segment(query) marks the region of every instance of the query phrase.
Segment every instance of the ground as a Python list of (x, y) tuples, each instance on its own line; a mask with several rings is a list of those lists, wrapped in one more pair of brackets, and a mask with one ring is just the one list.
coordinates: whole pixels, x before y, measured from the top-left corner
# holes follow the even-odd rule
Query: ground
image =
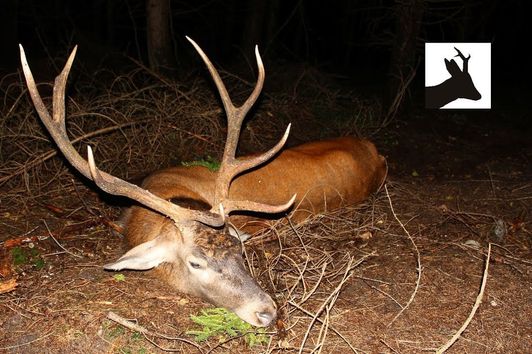
[[(400, 116), (372, 137), (390, 165), (386, 186), (363, 205), (348, 207), (317, 216), (300, 225), (279, 225), (251, 240), (246, 246), (250, 266), (261, 283), (276, 299), (281, 309), (278, 322), (267, 330), (268, 343), (248, 349), (242, 338), (220, 342), (216, 338), (197, 344), (185, 332), (196, 327), (189, 317), (210, 305), (193, 297), (178, 293), (146, 272), (105, 272), (102, 265), (120, 256), (123, 251), (122, 240), (109, 230), (107, 223), (118, 215), (118, 208), (101, 199), (95, 188), (75, 182), (57, 189), (44, 184), (38, 192), (24, 189), (6, 191), (0, 205), (0, 307), (0, 353), (152, 353), (165, 351), (236, 353), (247, 352), (406, 353), (433, 351), (451, 339), (471, 313), (481, 289), (483, 275), (488, 274), (480, 306), (449, 353), (526, 353), (532, 345), (532, 315), (530, 210), (532, 197), (530, 131), (490, 112), (476, 113), (430, 112), (419, 110)], [(109, 319), (110, 311), (133, 322), (150, 332), (144, 335)], [(491, 242), (489, 269), (485, 266)], [(55, 192), (45, 194), (46, 187)]]

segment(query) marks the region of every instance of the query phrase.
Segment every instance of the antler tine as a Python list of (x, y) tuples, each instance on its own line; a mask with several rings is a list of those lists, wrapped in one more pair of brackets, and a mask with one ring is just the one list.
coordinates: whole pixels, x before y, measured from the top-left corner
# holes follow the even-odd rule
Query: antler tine
[(178, 223), (194, 220), (213, 226), (222, 226), (224, 222), (223, 216), (216, 213), (190, 210), (178, 206), (135, 185), (98, 170), (95, 164), (92, 149), (88, 146), (88, 162), (78, 153), (71, 143), (66, 133), (65, 116), (65, 89), (69, 72), (75, 57), (77, 46), (72, 52), (63, 70), (55, 79), (53, 93), (53, 118), (50, 114), (43, 102), (36, 85), (27, 61), (23, 47), (20, 45), (21, 62), (28, 89), (34, 105), (41, 120), (65, 157), (72, 165), (76, 169), (86, 177), (92, 180), (103, 190), (111, 194), (128, 197), (160, 213), (169, 217)]
[(245, 159), (238, 159), (234, 161), (234, 166), (233, 177), (245, 171), (262, 164), (269, 160), (279, 152), (285, 144), (288, 138), (290, 131), (291, 127), (291, 123), (289, 123), (281, 139), (271, 148), (267, 151), (257, 156)]
[(264, 66), (258, 50), (258, 46), (255, 47), (255, 51), (259, 73), (257, 82), (253, 91), (241, 107), (235, 107), (221, 78), (218, 72), (208, 57), (197, 43), (186, 35), (187, 40), (192, 44), (206, 65), (215, 83), (220, 95), (227, 116), (228, 126), (228, 140), (231, 140), (231, 144), (226, 143), (224, 151), (224, 159), (234, 158), (240, 133), (241, 126), (244, 118), (259, 96), (263, 86), (265, 75)]
[(53, 119), (50, 115), (38, 91), (22, 45), (19, 44), (22, 67), (30, 96), (41, 120), (65, 157), (76, 169), (86, 177), (90, 179), (90, 173), (84, 161), (70, 143), (66, 132), (65, 119), (65, 88), (67, 79), (77, 50), (77, 45), (73, 50), (62, 71), (57, 77), (54, 83), (53, 96)]
[[(296, 196), (295, 193), (287, 203), (280, 205), (273, 205), (265, 204), (249, 201), (234, 201), (229, 198), (229, 189), (232, 181), (236, 176), (245, 171), (260, 165), (268, 161), (280, 151), (286, 142), (290, 132), (291, 124), (289, 124), (282, 137), (277, 144), (264, 153), (248, 159), (234, 159), (230, 163), (225, 161), (225, 165), (220, 166), (216, 182), (213, 208), (219, 204), (223, 204), (223, 209), (226, 215), (233, 211), (242, 210), (266, 213), (279, 213), (289, 208), (294, 202)], [(222, 170), (223, 166), (227, 167)]]
[(251, 211), (263, 213), (274, 214), (280, 213), (285, 211), (290, 208), (293, 204), (298, 194), (294, 194), (286, 203), (279, 205), (272, 205), (250, 201), (241, 201), (225, 200), (223, 203), (224, 207), (223, 210), (227, 216), (231, 211)]
[(246, 115), (256, 101), (263, 87), (265, 76), (265, 70), (257, 45), (255, 51), (258, 69), (258, 76), (256, 85), (251, 94), (240, 107), (235, 107), (230, 98), (226, 88), (218, 72), (202, 49), (190, 38), (186, 37), (193, 45), (205, 63), (216, 85), (226, 112), (228, 128), (226, 142), (223, 155), (215, 185), (213, 211), (217, 208), (219, 204), (224, 206), (220, 209), (227, 215), (230, 211), (242, 210), (272, 213), (277, 213), (285, 210), (290, 207), (295, 199), (295, 194), (290, 201), (282, 205), (275, 206), (248, 201), (233, 201), (228, 198), (230, 185), (232, 181), (238, 174), (257, 166), (267, 161), (280, 151), (284, 145), (288, 137), (291, 125), (289, 124), (283, 136), (277, 144), (266, 152), (255, 157), (243, 160), (235, 159), (236, 151), (243, 121)]

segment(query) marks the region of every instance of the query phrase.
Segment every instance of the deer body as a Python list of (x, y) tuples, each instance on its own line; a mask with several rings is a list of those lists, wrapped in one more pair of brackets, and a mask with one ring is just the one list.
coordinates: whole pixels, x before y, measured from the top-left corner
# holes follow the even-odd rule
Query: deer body
[[(283, 203), (297, 192), (292, 220), (299, 221), (312, 214), (360, 202), (380, 187), (386, 175), (385, 159), (378, 154), (374, 145), (366, 140), (346, 137), (335, 139), (308, 143), (283, 151), (267, 164), (237, 177), (230, 186), (229, 197), (236, 200), (253, 200), (260, 203), (274, 205)], [(156, 269), (157, 275), (181, 291), (191, 293), (233, 310), (240, 316), (250, 321), (234, 304), (256, 302), (263, 313), (275, 310), (275, 305), (263, 305), (272, 302), (254, 281), (248, 280), (245, 287), (238, 286), (247, 273), (240, 258), (240, 243), (227, 233), (212, 233), (207, 226), (199, 225), (192, 233), (204, 235), (190, 243), (184, 238), (178, 249), (183, 254), (171, 262), (163, 263)], [(155, 172), (144, 180), (142, 187), (165, 199), (208, 210), (211, 206), (214, 194), (216, 173), (203, 166), (178, 166)], [(158, 239), (164, 249), (165, 238), (174, 239), (180, 237), (172, 220), (152, 210), (139, 206), (132, 206), (124, 215), (125, 236), (131, 248), (140, 247), (147, 243)], [(183, 259), (198, 250), (209, 255), (209, 265), (205, 269), (219, 269), (210, 273), (208, 278), (217, 280), (201, 284), (194, 276), (194, 272)], [(247, 216), (236, 216), (229, 219), (238, 228), (250, 234), (266, 227), (264, 219)], [(138, 269), (137, 264), (129, 263), (126, 267)], [(232, 295), (216, 298), (214, 294), (228, 294)], [(195, 282), (195, 287), (191, 288), (190, 283)]]
[(74, 148), (68, 138), (65, 123), (65, 87), (76, 49), (71, 54), (63, 70), (55, 80), (52, 115), (48, 110), (40, 97), (21, 46), (21, 61), (29, 92), (39, 116), (66, 159), (82, 174), (107, 193), (127, 197), (139, 203), (126, 211), (123, 219), (127, 241), (132, 248), (116, 261), (103, 267), (109, 270), (133, 269), (146, 270), (154, 268), (167, 281), (181, 291), (202, 297), (216, 305), (228, 308), (244, 320), (256, 326), (267, 326), (276, 318), (277, 304), (253, 279), (244, 265), (241, 240), (233, 235), (227, 223), (228, 217), (239, 228), (252, 232), (263, 226), (251, 223), (248, 216), (233, 216), (233, 212), (247, 211), (280, 215), (292, 206), (296, 209), (292, 215), (297, 221), (314, 213), (361, 201), (382, 184), (386, 174), (385, 160), (368, 140), (345, 138), (309, 143), (280, 152), (288, 136), (290, 125), (278, 143), (267, 152), (239, 158), (235, 157), (242, 121), (260, 93), (264, 79), (264, 69), (259, 53), (256, 49), (259, 77), (252, 93), (242, 106), (234, 107), (219, 75), (210, 61), (196, 43), (189, 39), (205, 62), (217, 86), (227, 115), (228, 135), (219, 171), (213, 172), (201, 166), (167, 168), (151, 175), (139, 187), (97, 169), (90, 147), (87, 162)]
[(348, 137), (307, 143), (284, 151), (274, 159), (263, 167), (245, 174), (235, 179), (230, 191), (239, 199), (251, 198), (266, 204), (278, 204), (296, 193), (296, 198), (292, 218), (297, 221), (304, 219), (310, 214), (336, 209), (342, 205), (359, 203), (380, 187), (384, 179), (386, 172), (385, 160), (377, 151), (374, 145), (367, 140)]
[[(381, 185), (386, 173), (385, 161), (370, 141), (351, 137), (345, 137), (334, 139), (312, 142), (284, 150), (265, 165), (239, 176), (232, 182), (229, 192), (230, 199), (243, 200), (253, 200), (260, 203), (274, 205), (281, 204), (295, 194), (294, 211), (291, 216), (293, 220), (299, 221), (311, 214), (335, 209), (343, 205), (350, 205), (363, 201)], [(142, 187), (165, 199), (193, 199), (212, 206), (216, 173), (202, 166), (178, 166), (158, 171), (146, 178)], [(254, 232), (261, 229), (256, 218), (244, 217), (235, 217), (233, 224), (247, 232)], [(152, 212), (153, 217), (162, 215)], [(144, 219), (144, 215), (135, 219)]]

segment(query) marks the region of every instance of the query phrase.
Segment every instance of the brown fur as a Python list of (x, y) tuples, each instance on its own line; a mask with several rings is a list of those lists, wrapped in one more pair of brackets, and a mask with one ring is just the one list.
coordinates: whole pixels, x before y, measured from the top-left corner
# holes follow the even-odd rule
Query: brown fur
[[(250, 200), (263, 203), (274, 204), (284, 203), (295, 193), (297, 193), (292, 219), (297, 222), (304, 219), (310, 215), (328, 210), (333, 210), (343, 205), (353, 205), (364, 200), (381, 186), (386, 176), (386, 163), (373, 144), (367, 140), (348, 137), (307, 143), (284, 151), (263, 166), (238, 176), (231, 185), (230, 197), (235, 200)], [(144, 182), (142, 186), (157, 195), (166, 199), (186, 197), (210, 204), (214, 194), (214, 180), (217, 173), (200, 166), (180, 166), (166, 169), (153, 173)], [(133, 207), (127, 221), (127, 237), (131, 247), (158, 236), (161, 223), (169, 222), (166, 217), (141, 207)], [(267, 225), (260, 218), (247, 216), (232, 217), (231, 221), (238, 227), (249, 233), (259, 231)]]
[[(238, 176), (231, 185), (229, 196), (232, 200), (247, 200), (270, 204), (283, 204), (294, 194), (298, 194), (291, 217), (297, 222), (312, 214), (334, 209), (347, 204), (355, 204), (365, 199), (381, 186), (386, 176), (386, 162), (370, 141), (352, 138), (340, 138), (310, 143), (285, 150), (264, 165)], [(252, 324), (263, 326), (270, 323), (276, 312), (276, 304), (249, 275), (243, 263), (240, 242), (228, 233), (227, 228), (216, 229), (196, 222), (175, 225), (171, 219), (144, 207), (134, 206), (125, 213), (126, 238), (132, 247), (140, 247), (151, 240), (171, 240), (176, 247), (174, 260), (164, 262), (155, 268), (157, 275), (180, 290), (203, 298), (219, 306), (227, 307)], [(146, 178), (142, 187), (165, 199), (177, 201), (182, 207), (208, 209), (212, 205), (216, 173), (200, 166), (181, 166), (158, 171)], [(254, 215), (239, 215), (231, 218), (232, 224), (248, 233), (261, 231), (268, 223)], [(192, 268), (190, 261), (203, 263), (203, 276)]]

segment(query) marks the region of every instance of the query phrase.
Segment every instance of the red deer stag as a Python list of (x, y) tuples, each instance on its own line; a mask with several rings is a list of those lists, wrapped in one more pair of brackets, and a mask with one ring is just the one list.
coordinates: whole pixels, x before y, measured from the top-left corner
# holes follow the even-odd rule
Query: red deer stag
[[(20, 47), (22, 66), (30, 94), (38, 114), (64, 156), (77, 170), (107, 193), (128, 197), (138, 202), (140, 206), (132, 206), (124, 214), (125, 234), (131, 249), (115, 262), (104, 267), (110, 270), (132, 269), (143, 270), (154, 268), (161, 277), (181, 291), (201, 297), (218, 306), (229, 308), (244, 320), (255, 326), (268, 326), (276, 317), (276, 304), (246, 270), (242, 256), (241, 242), (227, 225), (228, 214), (238, 211), (280, 214), (295, 204), (297, 209), (295, 217), (302, 217), (304, 211), (315, 212), (361, 201), (380, 186), (385, 177), (386, 171), (384, 158), (378, 154), (373, 144), (365, 140), (346, 138), (310, 143), (279, 152), (288, 137), (290, 126), (277, 144), (267, 152), (237, 159), (235, 155), (243, 119), (261, 92), (265, 75), (263, 64), (257, 48), (255, 52), (259, 71), (257, 83), (249, 98), (239, 107), (234, 106), (217, 71), (199, 46), (187, 37), (203, 59), (218, 89), (227, 117), (228, 128), (226, 144), (219, 170), (215, 172), (201, 166), (179, 166), (156, 172), (145, 179), (140, 187), (112, 176), (97, 169), (90, 147), (88, 147), (88, 162), (75, 150), (67, 136), (65, 124), (65, 88), (69, 72), (76, 52), (76, 47), (54, 83), (52, 116), (47, 110), (38, 92), (22, 47)], [(236, 226), (248, 231), (245, 215), (235, 220)]]

